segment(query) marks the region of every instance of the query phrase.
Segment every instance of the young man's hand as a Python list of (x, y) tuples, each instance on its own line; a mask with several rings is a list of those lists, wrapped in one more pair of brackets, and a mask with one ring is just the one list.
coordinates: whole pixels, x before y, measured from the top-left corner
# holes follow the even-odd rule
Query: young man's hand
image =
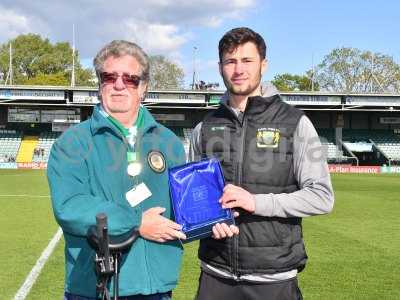
[(253, 195), (244, 189), (240, 187), (231, 184), (227, 184), (224, 189), (223, 194), (219, 201), (223, 208), (241, 208), (253, 214), (255, 210), (255, 200)]
[(217, 223), (217, 224), (213, 226), (212, 230), (213, 234), (212, 237), (215, 239), (221, 239), (229, 237), (231, 237), (234, 235), (238, 235), (239, 233), (239, 229), (237, 226), (233, 225), (228, 225), (224, 223)]

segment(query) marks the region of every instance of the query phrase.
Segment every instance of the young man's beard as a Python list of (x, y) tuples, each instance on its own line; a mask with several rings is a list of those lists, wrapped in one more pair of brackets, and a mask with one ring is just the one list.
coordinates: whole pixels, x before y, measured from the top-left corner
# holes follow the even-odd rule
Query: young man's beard
[(252, 85), (251, 83), (243, 90), (236, 90), (234, 85), (223, 77), (223, 80), (226, 87), (229, 93), (233, 95), (244, 96), (246, 96), (252, 94), (260, 85), (262, 75), (260, 70), (259, 76), (258, 77), (255, 85)]

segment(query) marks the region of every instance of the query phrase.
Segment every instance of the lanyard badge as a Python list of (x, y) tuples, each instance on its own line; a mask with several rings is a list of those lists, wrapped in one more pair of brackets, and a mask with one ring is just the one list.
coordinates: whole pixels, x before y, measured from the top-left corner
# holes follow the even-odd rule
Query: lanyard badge
[(142, 166), (139, 161), (137, 155), (138, 157), (137, 152), (133, 152), (129, 151), (127, 153), (127, 162), (128, 160), (127, 172), (130, 176), (134, 177), (139, 175), (140, 174), (142, 170)]
[(138, 183), (138, 176), (142, 170), (142, 166), (139, 160), (137, 152), (128, 151), (127, 154), (128, 167), (127, 168), (127, 173), (135, 179), (135, 184), (131, 190), (126, 193), (126, 198), (130, 205), (134, 207), (141, 203), (143, 201), (152, 196), (151, 192), (144, 182)]
[(122, 124), (112, 117), (105, 112), (101, 111), (104, 116), (113, 124), (117, 127), (120, 132), (125, 138), (129, 144), (129, 149), (127, 152), (127, 174), (133, 178), (135, 182), (133, 188), (126, 193), (126, 198), (129, 203), (133, 207), (137, 205), (152, 195), (151, 191), (148, 188), (144, 182), (139, 184), (138, 180), (138, 176), (142, 171), (142, 166), (139, 159), (139, 152), (135, 150), (137, 139), (137, 129), (143, 126), (143, 112), (140, 107), (136, 123), (131, 128), (127, 129)]
[(124, 127), (121, 123), (114, 118), (102, 110), (103, 115), (113, 124), (115, 125), (120, 132), (127, 140), (130, 146), (130, 148), (127, 153), (127, 164), (128, 162), (127, 171), (128, 175), (135, 177), (139, 175), (142, 171), (142, 167), (139, 161), (138, 152), (134, 152), (137, 134), (137, 128), (143, 125), (143, 113), (141, 108), (139, 108), (138, 116), (135, 125), (128, 129)]

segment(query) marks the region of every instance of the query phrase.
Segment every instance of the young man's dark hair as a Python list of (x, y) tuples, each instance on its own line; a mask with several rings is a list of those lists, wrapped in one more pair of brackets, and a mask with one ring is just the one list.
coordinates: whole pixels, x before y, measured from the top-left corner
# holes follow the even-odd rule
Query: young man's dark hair
[(244, 44), (248, 42), (253, 42), (256, 46), (261, 59), (265, 59), (266, 55), (266, 45), (264, 39), (257, 33), (250, 29), (246, 27), (238, 27), (240, 28), (235, 28), (227, 32), (221, 39), (219, 43), (219, 59), (222, 63), (222, 57), (225, 52), (231, 52), (235, 50), (238, 46)]

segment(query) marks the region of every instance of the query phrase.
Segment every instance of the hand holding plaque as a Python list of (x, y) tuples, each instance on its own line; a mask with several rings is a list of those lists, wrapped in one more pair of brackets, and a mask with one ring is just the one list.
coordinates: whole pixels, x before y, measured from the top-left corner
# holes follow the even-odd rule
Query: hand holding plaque
[(218, 160), (212, 159), (190, 163), (169, 169), (169, 179), (171, 199), (176, 222), (182, 226), (182, 230), (187, 236), (186, 242), (211, 236), (213, 226), (218, 223), (234, 224), (234, 220), (233, 215), (230, 209), (223, 209), (220, 203), (218, 202), (222, 195), (225, 184), (221, 168)]

